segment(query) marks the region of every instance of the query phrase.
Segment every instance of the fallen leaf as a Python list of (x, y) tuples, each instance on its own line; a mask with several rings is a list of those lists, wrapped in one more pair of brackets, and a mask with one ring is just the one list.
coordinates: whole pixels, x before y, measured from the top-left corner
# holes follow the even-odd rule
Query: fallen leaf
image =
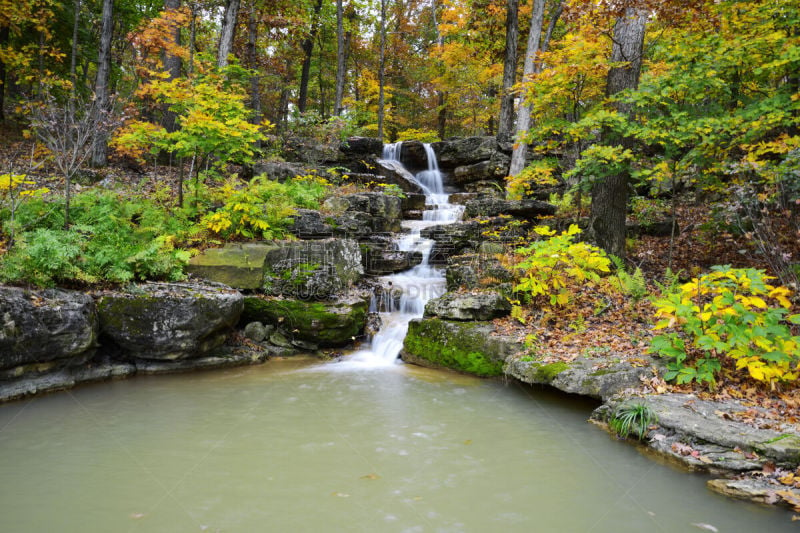
[(350, 497), (350, 495), (346, 493), (337, 492), (333, 492), (332, 495), (335, 496), (342, 498), (346, 498)]
[(374, 473), (371, 473), (360, 477), (362, 478), (359, 479), (375, 480), (380, 479), (380, 476)]
[(763, 466), (762, 468), (762, 472), (766, 474), (770, 474), (775, 473), (776, 469), (775, 463), (771, 462), (766, 462)]
[(696, 458), (706, 464), (711, 464), (714, 462), (713, 459), (710, 458), (706, 456), (702, 456), (702, 455)]

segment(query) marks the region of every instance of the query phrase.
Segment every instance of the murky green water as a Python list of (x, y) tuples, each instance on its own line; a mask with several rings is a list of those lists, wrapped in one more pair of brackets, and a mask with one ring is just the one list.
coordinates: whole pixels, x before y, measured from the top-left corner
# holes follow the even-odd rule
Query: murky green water
[(301, 362), (271, 362), (264, 366), (196, 374), (142, 378), (92, 386), (0, 407), (0, 532), (168, 531), (363, 531), (488, 532), (493, 531), (592, 532), (701, 531), (695, 524), (710, 524), (721, 532), (796, 531), (788, 513), (728, 500), (705, 490), (705, 478), (664, 467), (585, 422), (592, 405), (510, 383), (487, 381), (400, 365), (387, 369), (337, 371)]

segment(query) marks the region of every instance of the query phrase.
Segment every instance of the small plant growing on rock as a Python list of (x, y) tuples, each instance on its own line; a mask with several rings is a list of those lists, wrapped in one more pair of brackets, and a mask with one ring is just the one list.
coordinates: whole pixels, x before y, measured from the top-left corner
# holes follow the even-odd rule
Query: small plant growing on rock
[(647, 405), (636, 402), (627, 402), (617, 406), (608, 422), (610, 428), (621, 438), (625, 439), (634, 434), (638, 440), (642, 441), (646, 437), (649, 427), (657, 422), (657, 417)]

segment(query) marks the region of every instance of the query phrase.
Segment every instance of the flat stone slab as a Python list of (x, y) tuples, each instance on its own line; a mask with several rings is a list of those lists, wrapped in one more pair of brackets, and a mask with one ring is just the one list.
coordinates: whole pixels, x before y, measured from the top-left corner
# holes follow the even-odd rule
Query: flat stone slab
[(658, 363), (654, 359), (642, 358), (646, 363), (635, 367), (628, 361), (607, 362), (614, 360), (612, 355), (607, 355), (600, 359), (579, 357), (571, 361), (546, 362), (543, 358), (525, 357), (508, 361), (505, 369), (506, 373), (526, 383), (549, 385), (564, 392), (592, 397), (605, 401), (616, 395), (640, 385), (642, 378), (653, 377), (652, 367)]
[(263, 283), (265, 258), (270, 251), (276, 249), (276, 245), (268, 243), (229, 243), (221, 248), (214, 248), (206, 249), (200, 254), (191, 258), (187, 267), (187, 272), (200, 278), (224, 284), (233, 288), (253, 290), (260, 288)]
[(506, 316), (511, 312), (511, 305), (505, 297), (494, 291), (474, 291), (465, 293), (455, 292), (449, 292), (438, 298), (430, 300), (425, 307), (425, 317), (436, 316), (443, 319), (473, 321), (485, 321)]

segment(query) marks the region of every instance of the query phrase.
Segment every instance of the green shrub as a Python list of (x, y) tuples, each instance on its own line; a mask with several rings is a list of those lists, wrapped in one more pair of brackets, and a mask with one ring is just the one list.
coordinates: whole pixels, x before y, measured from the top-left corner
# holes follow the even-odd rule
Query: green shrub
[(800, 324), (800, 315), (788, 315), (792, 303), (787, 299), (791, 292), (784, 287), (776, 287), (766, 283), (771, 279), (763, 270), (715, 266), (711, 272), (682, 285), (675, 291), (655, 300), (656, 316), (661, 319), (656, 325), (656, 329), (669, 329), (673, 331), (654, 337), (649, 350), (669, 359), (665, 379), (685, 383), (695, 381), (713, 386), (725, 358), (732, 358), (738, 371), (745, 369), (753, 379), (775, 386), (777, 382), (796, 381), (800, 372), (800, 337), (793, 335), (790, 324)]
[(639, 441), (644, 440), (647, 434), (649, 426), (657, 423), (657, 417), (648, 406), (637, 402), (626, 402), (616, 407), (608, 423), (610, 428), (621, 438), (627, 438), (631, 435), (635, 435)]

